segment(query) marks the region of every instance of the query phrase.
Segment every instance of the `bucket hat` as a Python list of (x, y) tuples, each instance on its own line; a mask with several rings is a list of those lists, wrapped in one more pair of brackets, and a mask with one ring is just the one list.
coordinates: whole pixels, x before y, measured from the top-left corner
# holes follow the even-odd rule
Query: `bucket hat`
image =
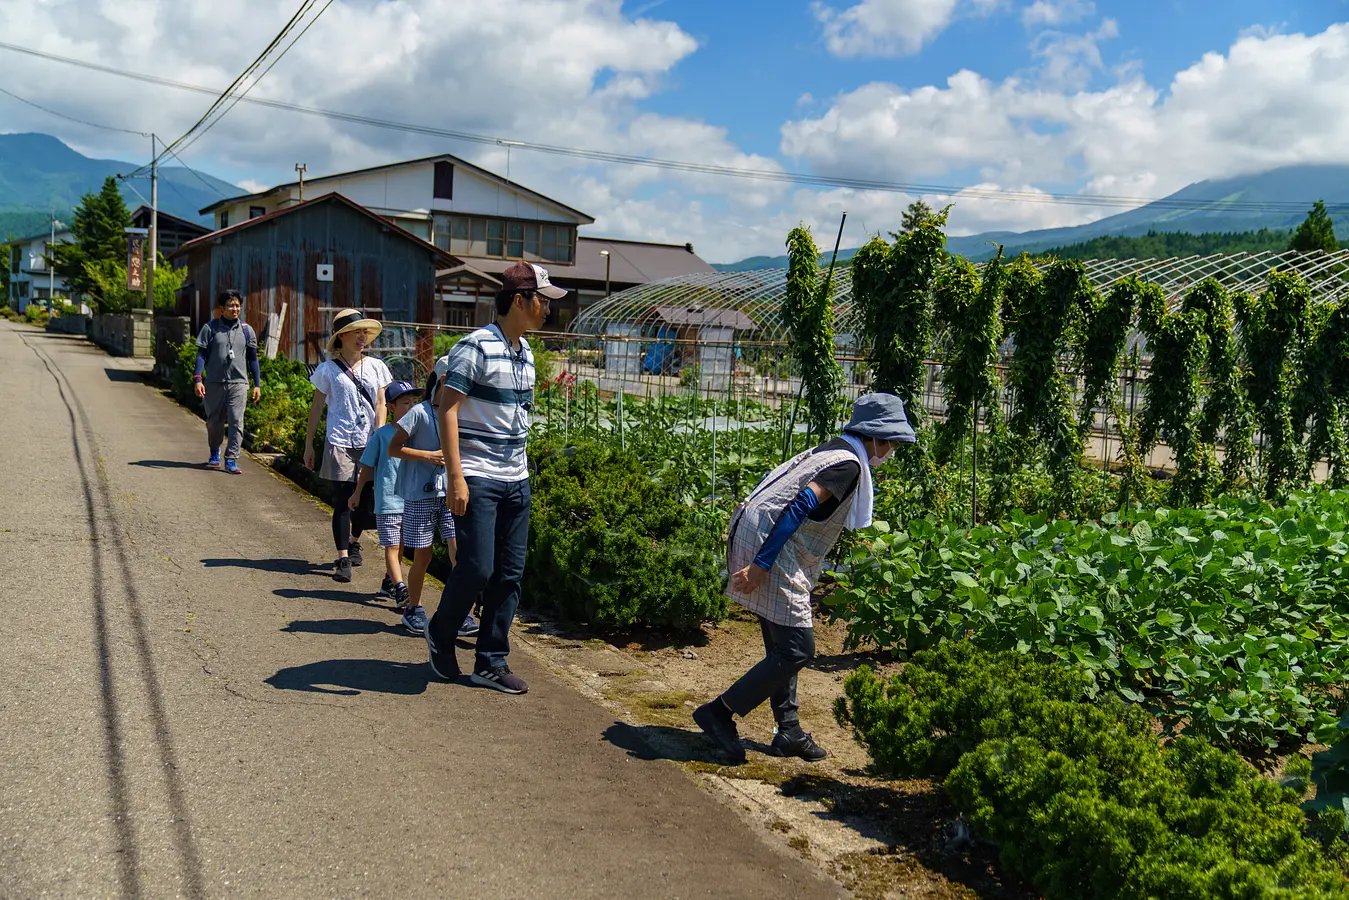
[(336, 352), (335, 339), (344, 333), (359, 330), (365, 330), (373, 332), (372, 339), (382, 332), (382, 324), (377, 320), (365, 317), (361, 311), (356, 309), (344, 309), (334, 315), (331, 334), (328, 346), (330, 352)]
[(854, 402), (852, 417), (843, 431), (866, 437), (898, 443), (916, 443), (915, 433), (905, 414), (903, 402), (899, 397), (888, 393), (870, 393), (861, 396)]

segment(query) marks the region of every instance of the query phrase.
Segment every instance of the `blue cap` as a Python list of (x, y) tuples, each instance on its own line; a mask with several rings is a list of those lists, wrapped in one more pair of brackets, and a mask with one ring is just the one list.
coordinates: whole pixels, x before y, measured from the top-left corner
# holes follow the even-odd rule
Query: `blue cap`
[(405, 381), (395, 381), (386, 386), (386, 402), (393, 403), (400, 397), (408, 392), (417, 390), (413, 385)]
[(899, 397), (888, 393), (871, 393), (860, 396), (854, 403), (852, 417), (843, 431), (862, 436), (899, 443), (916, 443), (915, 433), (905, 414), (903, 402)]

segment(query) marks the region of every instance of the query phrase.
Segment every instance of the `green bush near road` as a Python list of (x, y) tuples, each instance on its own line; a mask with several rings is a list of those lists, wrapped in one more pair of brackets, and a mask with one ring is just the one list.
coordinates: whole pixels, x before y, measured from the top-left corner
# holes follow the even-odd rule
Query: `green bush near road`
[(947, 642), (919, 653), (886, 684), (865, 666), (848, 677), (835, 709), (840, 721), (852, 726), (871, 754), (876, 769), (890, 776), (939, 776), (977, 836), (998, 846), (1003, 866), (1029, 880), (1049, 900), (1090, 897), (1129, 900), (1207, 900), (1211, 898), (1346, 898), (1349, 888), (1343, 872), (1307, 834), (1298, 794), (1259, 774), (1236, 754), (1188, 737), (1162, 746), (1146, 713), (1113, 697), (1098, 705), (1087, 700), (1092, 684), (1087, 675), (1012, 652), (984, 653), (963, 642)]
[(722, 592), (720, 537), (700, 526), (691, 508), (679, 502), (668, 485), (654, 479), (634, 455), (591, 444), (540, 454), (533, 483), (532, 532), (526, 573), (528, 598), (552, 605), (569, 618), (601, 628), (652, 626), (691, 630), (708, 620), (719, 620), (726, 615), (727, 601)]

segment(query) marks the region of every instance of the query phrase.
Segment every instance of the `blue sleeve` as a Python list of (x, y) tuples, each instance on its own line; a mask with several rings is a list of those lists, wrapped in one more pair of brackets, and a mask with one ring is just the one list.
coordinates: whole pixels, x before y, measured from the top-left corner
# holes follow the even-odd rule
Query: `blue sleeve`
[(385, 446), (381, 442), (377, 433), (376, 437), (368, 442), (361, 456), (360, 461), (361, 465), (367, 466), (373, 469), (377, 469)]
[(770, 570), (788, 539), (791, 537), (812, 511), (818, 507), (818, 499), (815, 494), (809, 487), (805, 487), (784, 510), (765, 540), (760, 550), (753, 560), (753, 564), (766, 571)]
[(250, 372), (252, 376), (254, 385), (260, 386), (261, 382), (261, 378), (260, 363), (257, 351), (256, 343), (248, 343), (246, 351), (246, 358)]
[(205, 349), (199, 347), (197, 353), (194, 374), (194, 378), (200, 378), (203, 374), (206, 361), (206, 353)]

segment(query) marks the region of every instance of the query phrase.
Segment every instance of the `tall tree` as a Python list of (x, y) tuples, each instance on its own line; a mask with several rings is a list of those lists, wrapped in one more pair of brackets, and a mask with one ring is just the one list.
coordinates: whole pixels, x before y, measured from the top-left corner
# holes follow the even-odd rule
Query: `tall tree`
[(1289, 249), (1306, 252), (1321, 250), (1327, 252), (1335, 252), (1338, 248), (1338, 243), (1335, 237), (1333, 222), (1327, 211), (1323, 200), (1317, 200), (1307, 217), (1294, 233), (1289, 244)]
[(924, 201), (920, 199), (912, 202), (902, 214), (901, 223), (901, 233), (911, 233), (924, 223), (934, 218), (936, 212)]
[[(67, 281), (73, 293), (86, 295), (102, 307), (105, 303), (101, 281), (92, 273), (119, 262), (125, 263), (127, 240), (125, 229), (131, 225), (131, 216), (125, 204), (115, 178), (110, 176), (105, 181), (99, 192), (84, 195), (74, 213), (73, 243), (53, 247), (52, 254), (57, 270)], [(117, 302), (110, 297), (105, 301)]]

